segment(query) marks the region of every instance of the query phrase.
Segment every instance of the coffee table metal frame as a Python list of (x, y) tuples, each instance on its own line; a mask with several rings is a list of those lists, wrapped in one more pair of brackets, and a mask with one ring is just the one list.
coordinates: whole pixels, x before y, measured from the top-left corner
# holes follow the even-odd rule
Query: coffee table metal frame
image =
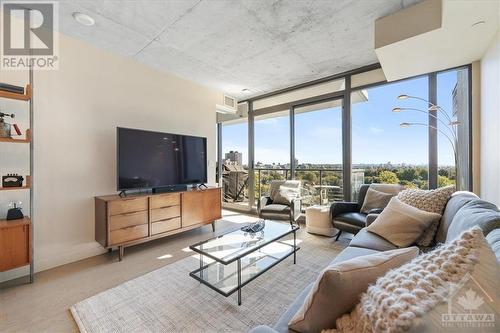
[[(200, 267), (197, 269), (189, 273), (190, 276), (217, 292), (226, 297), (230, 296), (237, 291), (238, 295), (238, 305), (242, 305), (241, 294), (242, 287), (255, 279), (288, 257), (293, 254), (293, 263), (296, 264), (297, 260), (296, 252), (301, 248), (297, 246), (296, 236), (296, 232), (300, 227), (291, 224), (291, 229), (284, 233), (259, 245), (241, 253), (227, 261), (212, 255), (197, 248), (197, 245), (201, 247), (206, 243), (214, 239), (217, 239), (217, 237), (194, 244), (188, 247), (193, 251), (199, 254)], [(259, 250), (264, 247), (275, 242), (288, 246), (292, 249), (292, 250), (278, 258), (268, 266), (263, 269), (257, 274), (244, 281), (241, 280), (242, 271), (241, 260), (246, 256)], [(203, 271), (209, 266), (217, 262), (227, 266), (235, 261), (237, 261), (237, 286), (226, 292), (218, 288), (203, 278)], [(279, 240), (293, 233), (293, 245), (288, 244)], [(205, 256), (215, 261), (216, 262), (204, 265), (203, 257)], [(223, 236), (239, 230), (239, 228), (221, 235)]]

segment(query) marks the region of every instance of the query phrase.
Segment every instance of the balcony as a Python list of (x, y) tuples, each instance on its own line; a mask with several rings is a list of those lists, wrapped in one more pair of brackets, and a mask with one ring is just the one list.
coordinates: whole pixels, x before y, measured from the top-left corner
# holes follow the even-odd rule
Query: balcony
[[(335, 168), (296, 168), (295, 179), (301, 180), (302, 184), (301, 196), (304, 209), (312, 205), (326, 205), (336, 201), (343, 201), (342, 168), (339, 167)], [(255, 206), (261, 196), (268, 195), (271, 181), (276, 180), (280, 180), (291, 179), (291, 168), (284, 168), (277, 167), (273, 168), (256, 168), (254, 171)], [(248, 179), (241, 180), (240, 176), (228, 178), (226, 193), (236, 193), (233, 197), (225, 195), (223, 201), (248, 206)], [(364, 170), (353, 170), (353, 180), (359, 179), (362, 184)], [(236, 179), (240, 179), (239, 181), (233, 181)]]

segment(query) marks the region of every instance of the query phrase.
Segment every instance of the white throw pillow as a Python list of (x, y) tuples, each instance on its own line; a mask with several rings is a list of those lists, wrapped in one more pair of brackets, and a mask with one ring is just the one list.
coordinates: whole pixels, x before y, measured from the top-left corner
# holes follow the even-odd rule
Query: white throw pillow
[[(336, 329), (324, 332), (350, 333), (355, 332), (406, 332), (421, 325), (416, 331), (423, 332), (434, 332), (443, 331), (442, 320), (442, 315), (447, 313), (454, 304), (447, 302), (453, 298), (457, 298), (471, 287), (475, 288), (474, 292), (483, 297), (485, 305), (481, 313), (492, 313), (497, 317), (499, 313), (498, 279), (499, 270), (494, 254), (486, 241), (480, 228), (476, 227), (464, 232), (456, 239), (416, 258), (410, 262), (390, 271), (382, 277), (363, 294), (361, 301), (352, 312), (339, 318), (336, 323)], [(457, 304), (458, 313), (469, 313)], [(464, 325), (465, 330), (458, 331), (474, 331), (469, 327)], [(425, 315), (422, 321), (418, 319)]]
[(398, 247), (406, 247), (414, 244), (421, 236), (426, 229), (433, 223), (440, 220), (441, 214), (427, 212), (401, 202), (397, 197), (393, 197), (382, 213), (377, 217), (375, 221), (368, 226), (367, 230), (376, 234), (382, 237)]
[(369, 285), (389, 270), (400, 266), (416, 257), (419, 251), (417, 247), (393, 250), (358, 257), (330, 265), (321, 273), (301, 307), (289, 323), (289, 328), (299, 332), (320, 332), (323, 328), (333, 327), (337, 318), (353, 309), (360, 299), (361, 294), (366, 291)]

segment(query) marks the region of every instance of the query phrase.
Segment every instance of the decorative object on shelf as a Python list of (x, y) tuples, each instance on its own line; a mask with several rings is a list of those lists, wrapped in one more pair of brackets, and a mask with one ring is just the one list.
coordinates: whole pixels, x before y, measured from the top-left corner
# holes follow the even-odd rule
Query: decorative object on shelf
[(24, 218), (24, 215), (21, 208), (22, 202), (18, 201), (20, 202), (11, 202), (9, 205), (10, 208), (9, 209), (7, 215), (7, 220), (15, 220)]
[(262, 219), (258, 221), (250, 224), (241, 228), (242, 231), (249, 233), (255, 233), (259, 232), (264, 229), (265, 225), (265, 221), (266, 220)]
[(3, 91), (19, 94), (24, 94), (25, 92), (25, 88), (23, 87), (13, 85), (2, 83), (0, 83), (0, 90)]
[[(11, 124), (5, 122), (4, 117), (11, 117), (11, 119), (15, 118), (15, 115), (13, 114), (8, 114), (1, 112), (0, 113), (0, 137), (7, 138), (11, 138)], [(16, 132), (19, 130), (17, 127)]]
[[(33, 87), (32, 89), (33, 77), (33, 71), (30, 65), (28, 72), (28, 83), (25, 88), (0, 82), (0, 100), (6, 99), (26, 102), (27, 109), (22, 114), (27, 116), (25, 138), (22, 137), (22, 132), (16, 124), (8, 124), (4, 121), (4, 117), (9, 117), (14, 118), (13, 114), (7, 114), (0, 112), (0, 145), (16, 143), (17, 144), (27, 144), (29, 148), (29, 154), (26, 162), (29, 166), (28, 176), (25, 177), (25, 186), (7, 187), (0, 187), (0, 191), (24, 190), (29, 191), (29, 209), (25, 218), (21, 209), (20, 204), (13, 204), (7, 215), (7, 220), (0, 220), (0, 238), (5, 236), (8, 232), (9, 238), (12, 242), (2, 242), (0, 239), (0, 272), (6, 271), (24, 266), (29, 265), (29, 282), (34, 283), (34, 252), (35, 246), (33, 246), (33, 220), (34, 192), (32, 186), (32, 178), (31, 176), (34, 164), (34, 148), (30, 128), (33, 128), (34, 122)], [(17, 109), (16, 113), (24, 111)], [(11, 137), (16, 134), (21, 137)], [(8, 156), (2, 155), (2, 160)], [(11, 157), (17, 159), (17, 154)], [(15, 134), (11, 129), (15, 129)]]
[[(427, 100), (420, 97), (404, 94), (397, 96), (398, 100), (415, 99), (422, 101), (428, 104), (428, 108), (424, 110), (416, 108), (404, 107), (396, 107), (392, 109), (392, 112), (398, 113), (404, 111), (413, 111), (423, 113), (433, 118), (443, 126), (444, 130), (441, 129), (428, 123), (412, 122), (404, 122), (400, 123), (400, 128), (406, 128), (412, 126), (423, 126), (435, 130), (445, 137), (449, 142), (453, 150), (455, 166), (455, 176), (457, 180), (459, 173), (458, 166), (457, 143), (458, 143), (457, 128), (461, 123), (455, 119), (445, 110), (441, 107)], [(458, 180), (455, 185), (458, 191), (461, 189)]]
[(2, 176), (2, 187), (22, 187), (23, 185), (24, 178), (21, 176), (17, 174), (7, 174), (6, 176)]

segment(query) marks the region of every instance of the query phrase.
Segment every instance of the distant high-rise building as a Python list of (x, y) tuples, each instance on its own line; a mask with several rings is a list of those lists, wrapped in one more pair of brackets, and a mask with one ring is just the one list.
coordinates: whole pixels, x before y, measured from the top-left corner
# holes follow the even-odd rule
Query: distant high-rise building
[(457, 129), (457, 137), (458, 137), (456, 150), (458, 157), (458, 164), (457, 169), (458, 173), (457, 177), (457, 181), (460, 186), (460, 189), (468, 189), (469, 187), (468, 179), (469, 173), (469, 158), (470, 160), (469, 152), (470, 141), (469, 134), (469, 117), (468, 112), (469, 108), (468, 91), (468, 72), (464, 70), (459, 70), (457, 73), (457, 82), (452, 93), (453, 105), (452, 113), (458, 122)]
[(241, 153), (237, 151), (230, 151), (230, 152), (225, 154), (225, 161), (230, 161), (235, 163), (236, 164), (241, 166), (242, 164), (242, 153)]

